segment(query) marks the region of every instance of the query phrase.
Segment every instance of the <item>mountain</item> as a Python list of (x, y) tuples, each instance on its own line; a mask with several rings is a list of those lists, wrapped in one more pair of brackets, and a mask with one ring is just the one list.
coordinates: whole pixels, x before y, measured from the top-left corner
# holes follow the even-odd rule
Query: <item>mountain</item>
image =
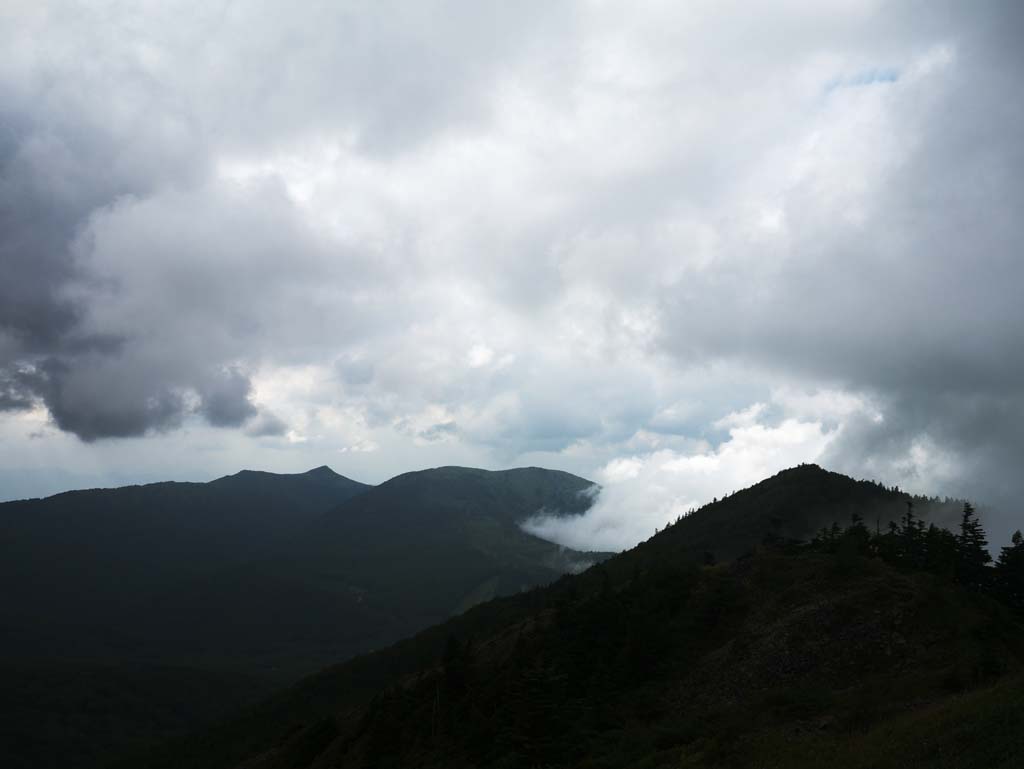
[[(854, 513), (886, 532), (890, 517), (927, 501), (804, 465), (696, 511), (632, 550), (548, 586), (489, 602), (405, 641), (316, 674), (214, 729), (153, 753), (133, 755), (123, 766), (257, 769), (414, 766), (425, 767), (1017, 767), (1024, 755), (1024, 631), (1019, 616), (990, 598), (956, 584), (951, 578), (891, 563), (865, 550), (798, 546), (787, 538), (835, 522), (845, 524)], [(706, 553), (718, 553), (718, 565), (701, 565)]]
[(348, 479), (324, 467), (291, 476), (247, 471), (205, 483), (170, 482), (111, 489), (73, 491), (46, 498), (0, 504), (0, 581), (19, 588), (9, 593), (0, 612), (0, 658), (33, 656), (122, 657), (123, 649), (110, 649), (110, 633), (126, 623), (126, 613), (146, 604), (155, 592), (191, 579), (228, 569), (269, 555), (323, 513), (372, 487)]
[(718, 559), (732, 559), (759, 544), (766, 537), (780, 539), (809, 539), (818, 531), (835, 523), (846, 525), (855, 513), (861, 516), (870, 530), (886, 531), (890, 522), (897, 522), (906, 514), (909, 504), (916, 518), (948, 528), (957, 525), (964, 500), (911, 495), (872, 481), (855, 480), (812, 464), (804, 464), (779, 473), (755, 485), (704, 506), (643, 547), (658, 550), (682, 551), (684, 555), (696, 558), (706, 553)]
[[(581, 512), (590, 504), (590, 482), (569, 474), (533, 468), (497, 472), (447, 467), (403, 475), (372, 488), (323, 467), (296, 476), (246, 471), (205, 484), (167, 483), (107, 490), (82, 491), (0, 505), (0, 578), (14, 589), (0, 608), (0, 678), (17, 697), (0, 698), (0, 719), (17, 727), (0, 738), (4, 766), (88, 766), (92, 757), (205, 722), (320, 667), (393, 642), (488, 599), (550, 582), (568, 571), (583, 569), (608, 554), (579, 554), (522, 532), (517, 523), (541, 509)], [(36, 722), (51, 725), (44, 739), (30, 727)], [(198, 698), (190, 709), (188, 691)]]
[(567, 572), (582, 570), (608, 554), (580, 554), (525, 533), (517, 524), (541, 508), (580, 512), (590, 505), (592, 483), (567, 473), (533, 468), (499, 471), (446, 467), (399, 475), (320, 516), (273, 555), (236, 568), (220, 571), (154, 597), (148, 636), (162, 638), (191, 663), (265, 674), (285, 681), (353, 655), (384, 646), (489, 599), (550, 582)]
[[(315, 561), (321, 579), (328, 574), (359, 586), (365, 604), (384, 599), (404, 606), (412, 615), (411, 624), (422, 627), (422, 619), (451, 615), (490, 598), (548, 582), (567, 572), (580, 571), (606, 555), (579, 554), (524, 532), (519, 523), (542, 509), (554, 509), (568, 514), (584, 512), (591, 503), (591, 482), (563, 472), (531, 468), (494, 472), (458, 467), (447, 467), (401, 475), (321, 518), (309, 533), (308, 545), (302, 548), (303, 557)], [(429, 602), (411, 598), (410, 584), (425, 597), (429, 590)], [(383, 521), (388, 536), (376, 535)]]
[(540, 584), (594, 561), (522, 532), (517, 523), (542, 508), (579, 512), (588, 506), (590, 482), (565, 473), (534, 468), (496, 472), (459, 468), (440, 468), (398, 476), (378, 487), (365, 486), (322, 467), (296, 476), (247, 471), (206, 483), (163, 483), (117, 489), (68, 492), (50, 498), (0, 504), (1, 579), (20, 588), (0, 610), (0, 659), (63, 658), (184, 665), (233, 669), (285, 678), (394, 640), (489, 598)]
[(110, 760), (110, 756), (159, 742), (204, 727), (266, 697), (273, 689), (256, 677), (225, 672), (178, 667), (125, 664), (109, 665), (52, 661), (46, 664), (0, 663), (0, 764), (7, 769), (45, 769), (49, 767), (94, 767)]

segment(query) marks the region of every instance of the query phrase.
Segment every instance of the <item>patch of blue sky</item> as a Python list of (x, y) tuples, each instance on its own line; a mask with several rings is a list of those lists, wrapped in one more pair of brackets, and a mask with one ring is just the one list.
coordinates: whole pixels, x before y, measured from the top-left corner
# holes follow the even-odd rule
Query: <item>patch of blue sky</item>
[(880, 84), (890, 84), (898, 81), (900, 74), (898, 69), (890, 67), (866, 69), (849, 75), (837, 76), (826, 83), (824, 90), (828, 92), (841, 88), (861, 87)]

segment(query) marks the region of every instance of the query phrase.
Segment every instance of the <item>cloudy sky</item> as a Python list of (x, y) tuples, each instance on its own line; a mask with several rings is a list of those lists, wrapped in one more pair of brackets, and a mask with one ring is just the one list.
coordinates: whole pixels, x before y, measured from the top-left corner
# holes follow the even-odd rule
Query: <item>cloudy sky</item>
[(577, 545), (629, 546), (683, 510), (804, 460), (915, 490), (970, 496), (987, 508), (999, 536), (1024, 523), (1024, 98), (1024, 6), (1016, 2), (785, 0), (774, 2), (282, 2), (235, 0), (211, 3), (7, 0), (0, 16), (0, 499), (49, 494), (66, 488), (168, 479), (205, 480), (246, 467), (292, 472), (320, 465), (374, 483), (406, 470), (452, 463), (495, 468), (533, 464), (585, 474), (607, 489), (592, 516), (559, 535)]

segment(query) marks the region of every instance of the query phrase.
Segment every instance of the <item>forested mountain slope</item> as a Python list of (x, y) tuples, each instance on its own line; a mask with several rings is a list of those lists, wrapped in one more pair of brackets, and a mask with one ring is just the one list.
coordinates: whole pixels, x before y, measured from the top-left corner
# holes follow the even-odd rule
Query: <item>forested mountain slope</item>
[[(908, 496), (805, 465), (699, 510), (634, 549), (548, 587), (488, 603), (401, 643), (313, 676), (217, 729), (126, 764), (141, 767), (470, 767), (889, 766), (1008, 767), (1021, 765), (1024, 722), (1024, 634), (1018, 614), (999, 601), (964, 587), (948, 575), (933, 574), (884, 557), (882, 547), (914, 537), (915, 524), (889, 532), (886, 517), (907, 510)], [(797, 546), (787, 536), (838, 516), (877, 520), (878, 535), (863, 537), (857, 532)], [(730, 561), (701, 566), (706, 552), (730, 554), (742, 549), (736, 536), (756, 543)]]
[[(448, 467), (403, 475), (371, 488), (321, 468), (295, 477), (245, 471), (207, 484), (166, 484), (82, 492), (0, 506), (0, 541), (7, 556), (0, 566), (6, 584), (20, 586), (0, 610), (0, 674), (21, 694), (0, 701), (0, 718), (17, 727), (0, 738), (4, 766), (88, 766), (92, 756), (198, 724), (305, 673), (391, 643), (493, 597), (551, 582), (566, 572), (584, 568), (606, 555), (576, 553), (522, 532), (517, 523), (542, 508), (580, 511), (590, 504), (590, 482), (568, 474), (534, 468), (497, 472)], [(88, 756), (67, 756), (75, 746), (92, 745)], [(190, 708), (187, 691), (203, 692)], [(92, 697), (83, 681), (100, 686)], [(47, 729), (44, 740), (31, 724)]]

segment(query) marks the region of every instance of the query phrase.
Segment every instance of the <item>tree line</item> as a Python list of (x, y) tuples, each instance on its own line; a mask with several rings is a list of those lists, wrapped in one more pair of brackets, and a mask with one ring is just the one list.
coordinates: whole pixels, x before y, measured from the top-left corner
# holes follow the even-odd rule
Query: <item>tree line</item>
[(857, 555), (876, 557), (900, 568), (926, 571), (949, 578), (971, 590), (991, 595), (1020, 611), (1024, 611), (1024, 535), (1018, 530), (1013, 534), (1010, 545), (1002, 548), (994, 562), (989, 550), (987, 536), (973, 506), (968, 502), (964, 503), (958, 532), (954, 532), (923, 520), (914, 513), (914, 502), (908, 499), (906, 512), (899, 522), (890, 521), (884, 532), (878, 525), (871, 531), (860, 514), (853, 513), (850, 524), (844, 528), (837, 523), (821, 529), (809, 543), (810, 549), (846, 557)]

